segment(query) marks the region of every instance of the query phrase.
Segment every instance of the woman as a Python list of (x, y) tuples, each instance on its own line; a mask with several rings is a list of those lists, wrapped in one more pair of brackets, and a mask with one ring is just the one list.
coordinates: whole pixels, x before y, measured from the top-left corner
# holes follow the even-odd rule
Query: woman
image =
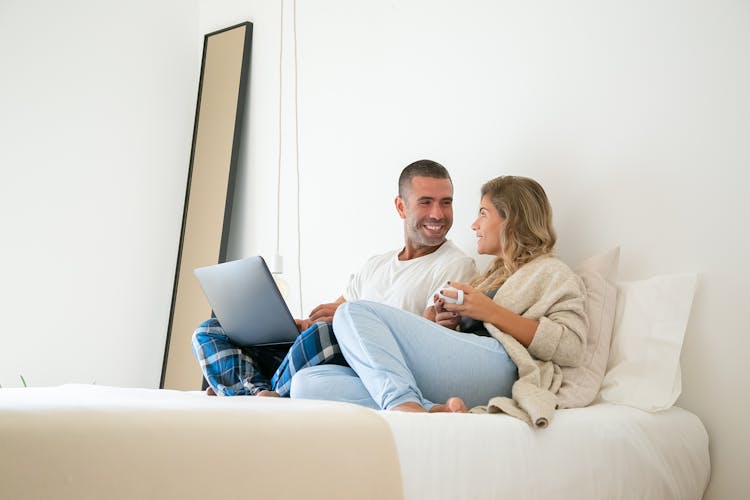
[(518, 347), (533, 359), (561, 366), (576, 366), (583, 355), (588, 324), (585, 312), (585, 289), (579, 277), (552, 254), (556, 239), (549, 202), (543, 189), (536, 181), (524, 177), (504, 176), (489, 181), (482, 187), (479, 214), (471, 227), (476, 232), (478, 253), (497, 256), (486, 272), (468, 284), (449, 282), (458, 291), (444, 290), (443, 296), (458, 300), (455, 304), (442, 298), (421, 317), (373, 302), (359, 301), (344, 304), (337, 310), (333, 323), (340, 348), (350, 367), (324, 365), (303, 369), (292, 378), (291, 397), (338, 400), (358, 403), (377, 409), (424, 412), (464, 412), (470, 407), (485, 404), (494, 396), (511, 396), (511, 388), (518, 377), (516, 366), (504, 346)]

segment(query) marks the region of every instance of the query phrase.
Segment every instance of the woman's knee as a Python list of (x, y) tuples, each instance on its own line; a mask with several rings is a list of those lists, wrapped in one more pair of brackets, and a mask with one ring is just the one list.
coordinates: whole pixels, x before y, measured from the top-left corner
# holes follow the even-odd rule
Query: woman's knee
[(351, 307), (356, 306), (356, 302), (343, 302), (336, 310), (331, 324), (338, 340), (339, 344), (343, 341), (345, 342), (350, 330), (349, 326), (351, 321), (350, 316)]
[(338, 307), (334, 315), (332, 326), (338, 338), (342, 335), (348, 336), (354, 329), (350, 327), (354, 322), (353, 318), (358, 317), (375, 315), (378, 313), (374, 310), (379, 304), (373, 302), (361, 300), (350, 302), (345, 302)]
[(349, 316), (349, 311), (351, 307), (356, 302), (349, 302), (347, 301), (338, 306), (334, 314), (332, 321), (332, 325), (335, 332), (337, 329), (337, 325), (341, 325), (345, 318)]

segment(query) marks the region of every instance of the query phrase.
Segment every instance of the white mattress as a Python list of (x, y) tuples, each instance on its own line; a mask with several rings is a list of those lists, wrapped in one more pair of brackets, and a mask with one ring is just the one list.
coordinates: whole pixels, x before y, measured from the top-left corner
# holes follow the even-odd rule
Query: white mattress
[(402, 498), (402, 487), (396, 449), (387, 423), (369, 408), (325, 402), (253, 397), (219, 398), (193, 392), (89, 386), (64, 386), (55, 388), (0, 389), (0, 500), (86, 500), (327, 499), (349, 500), (356, 491), (356, 497), (373, 500)]
[[(339, 403), (267, 398), (217, 398), (194, 392), (85, 386), (64, 386), (56, 388), (24, 389), (0, 389), (0, 498), (100, 498), (103, 491), (108, 498), (172, 498), (205, 500), (208, 491), (219, 495), (224, 488), (234, 498), (300, 498), (300, 491), (307, 498), (400, 498), (401, 490), (405, 499), (619, 499), (700, 499), (709, 481), (708, 435), (698, 417), (678, 407), (654, 414), (627, 407), (605, 404), (557, 412), (549, 428), (538, 430), (506, 415), (413, 414), (375, 411)], [(276, 486), (262, 491), (253, 481), (260, 475), (272, 479)]]
[(655, 414), (628, 407), (609, 404), (598, 404), (582, 409), (558, 410), (548, 429), (532, 429), (527, 424), (506, 415), (420, 415), (382, 411), (394, 434), (400, 460), (405, 498), (496, 499), (598, 499), (684, 500), (701, 499), (711, 476), (706, 429), (694, 414), (677, 407)]

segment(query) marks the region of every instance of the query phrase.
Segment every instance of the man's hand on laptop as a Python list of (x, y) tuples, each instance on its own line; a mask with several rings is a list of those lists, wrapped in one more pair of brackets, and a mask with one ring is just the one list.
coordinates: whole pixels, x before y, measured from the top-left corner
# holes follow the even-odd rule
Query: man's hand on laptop
[(309, 319), (294, 319), (295, 324), (300, 332), (302, 332), (308, 329), (314, 323)]
[(313, 309), (309, 317), (310, 323), (321, 322), (332, 323), (333, 317), (336, 310), (346, 300), (342, 297), (339, 297), (335, 302), (331, 303), (322, 304)]

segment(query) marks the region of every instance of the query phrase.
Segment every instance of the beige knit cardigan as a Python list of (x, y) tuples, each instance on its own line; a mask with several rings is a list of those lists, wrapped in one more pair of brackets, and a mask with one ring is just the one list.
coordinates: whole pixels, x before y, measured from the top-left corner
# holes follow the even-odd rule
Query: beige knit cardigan
[(562, 379), (561, 366), (578, 366), (585, 352), (588, 321), (586, 314), (586, 290), (581, 278), (559, 259), (549, 256), (537, 258), (518, 269), (499, 289), (493, 299), (499, 305), (521, 316), (540, 322), (530, 345), (526, 348), (512, 336), (503, 332), (491, 323), (484, 323), (491, 335), (501, 343), (518, 368), (519, 377), (512, 387), (512, 398), (498, 396), (490, 399), (487, 405), (471, 408), (473, 413), (494, 413), (503, 412), (523, 420), (531, 425), (542, 428), (548, 425), (557, 406), (556, 394), (560, 387)]

